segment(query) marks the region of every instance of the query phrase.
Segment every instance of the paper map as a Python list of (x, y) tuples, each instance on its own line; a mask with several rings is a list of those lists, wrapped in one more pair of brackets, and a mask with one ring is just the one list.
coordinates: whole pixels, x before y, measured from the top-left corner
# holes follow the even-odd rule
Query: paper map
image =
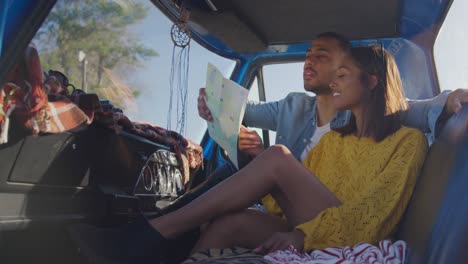
[(207, 105), (210, 110), (213, 117), (212, 121), (208, 122), (208, 130), (210, 135), (227, 153), (234, 165), (238, 168), (237, 152), (238, 136), (240, 129), (241, 121), (244, 114), (248, 95), (248, 90), (231, 80), (224, 78), (220, 71), (212, 64), (208, 64), (206, 84), (206, 101)]

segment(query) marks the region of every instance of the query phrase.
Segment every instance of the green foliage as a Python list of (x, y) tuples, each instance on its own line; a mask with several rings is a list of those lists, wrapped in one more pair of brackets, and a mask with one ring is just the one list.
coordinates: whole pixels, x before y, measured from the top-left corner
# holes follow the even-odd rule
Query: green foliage
[(126, 0), (81, 0), (65, 1), (59, 0), (39, 31), (34, 41), (38, 45), (44, 70), (52, 69), (63, 71), (77, 88), (81, 88), (82, 69), (81, 64), (78, 60), (78, 54), (80, 50), (86, 52), (87, 68), (87, 84), (88, 92), (95, 92), (99, 94), (99, 88), (108, 88), (114, 84), (105, 73), (106, 69), (112, 71), (118, 68), (122, 73), (142, 65), (142, 61), (158, 55), (156, 51), (141, 44), (131, 33), (132, 25), (136, 24), (146, 17), (148, 7)]

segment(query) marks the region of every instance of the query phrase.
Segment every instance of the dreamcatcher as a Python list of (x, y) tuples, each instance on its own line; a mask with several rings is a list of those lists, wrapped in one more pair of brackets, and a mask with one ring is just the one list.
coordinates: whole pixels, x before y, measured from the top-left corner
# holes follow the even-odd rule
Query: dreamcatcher
[[(190, 32), (187, 25), (190, 13), (186, 8), (181, 7), (180, 15), (180, 19), (172, 26), (170, 34), (173, 42), (172, 60), (170, 76), (170, 96), (169, 109), (167, 119), (168, 130), (171, 130), (171, 122), (174, 99), (176, 104), (176, 116), (177, 124), (175, 129), (179, 134), (184, 135), (186, 122), (186, 106), (188, 90), (189, 57), (190, 49), (191, 32)], [(174, 98), (174, 92), (176, 92), (176, 98)]]

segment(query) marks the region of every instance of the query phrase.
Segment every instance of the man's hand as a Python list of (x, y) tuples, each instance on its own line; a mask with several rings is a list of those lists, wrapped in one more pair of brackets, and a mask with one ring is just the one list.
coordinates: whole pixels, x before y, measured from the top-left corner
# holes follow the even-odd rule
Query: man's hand
[(468, 89), (460, 89), (460, 88), (451, 92), (448, 96), (446, 103), (444, 107), (444, 113), (443, 111), (444, 116), (449, 117), (455, 113), (458, 113), (462, 108), (462, 104), (467, 103), (468, 103)]
[(239, 150), (244, 152), (248, 154), (253, 158), (260, 154), (260, 153), (264, 151), (264, 147), (261, 139), (257, 132), (254, 130), (249, 129), (244, 126), (242, 126), (241, 125), (238, 139), (239, 149)]
[(279, 250), (284, 250), (288, 249), (292, 245), (296, 249), (300, 251), (303, 249), (305, 236), (303, 232), (299, 230), (295, 229), (294, 231), (290, 232), (278, 232), (274, 234), (267, 240), (253, 251), (256, 253), (261, 254), (267, 254)]
[(198, 108), (199, 116), (208, 121), (212, 121), (213, 119), (213, 118), (209, 109), (206, 103), (206, 95), (205, 88), (200, 88), (199, 91), (198, 104)]

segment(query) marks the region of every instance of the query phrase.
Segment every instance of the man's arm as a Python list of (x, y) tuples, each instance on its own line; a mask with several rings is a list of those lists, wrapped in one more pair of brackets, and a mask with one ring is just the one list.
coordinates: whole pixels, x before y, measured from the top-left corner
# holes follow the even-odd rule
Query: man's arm
[(269, 102), (257, 102), (249, 101), (246, 106), (246, 110), (244, 116), (243, 123), (247, 126), (263, 129), (269, 130), (276, 131), (277, 127), (278, 119), (278, 115), (281, 101)]
[(468, 103), (468, 89), (464, 89), (460, 88), (455, 90), (448, 95), (448, 98), (443, 111), (442, 116), (444, 118), (448, 118), (455, 113), (457, 113), (462, 109), (462, 105), (466, 103)]
[(442, 123), (452, 115), (461, 109), (461, 105), (468, 102), (468, 89), (459, 89), (452, 91), (445, 91), (433, 98), (425, 100), (409, 100), (409, 109), (402, 114), (402, 123), (407, 126), (417, 128), (427, 134), (429, 134), (430, 141), (434, 140), (438, 129), (438, 125)]

